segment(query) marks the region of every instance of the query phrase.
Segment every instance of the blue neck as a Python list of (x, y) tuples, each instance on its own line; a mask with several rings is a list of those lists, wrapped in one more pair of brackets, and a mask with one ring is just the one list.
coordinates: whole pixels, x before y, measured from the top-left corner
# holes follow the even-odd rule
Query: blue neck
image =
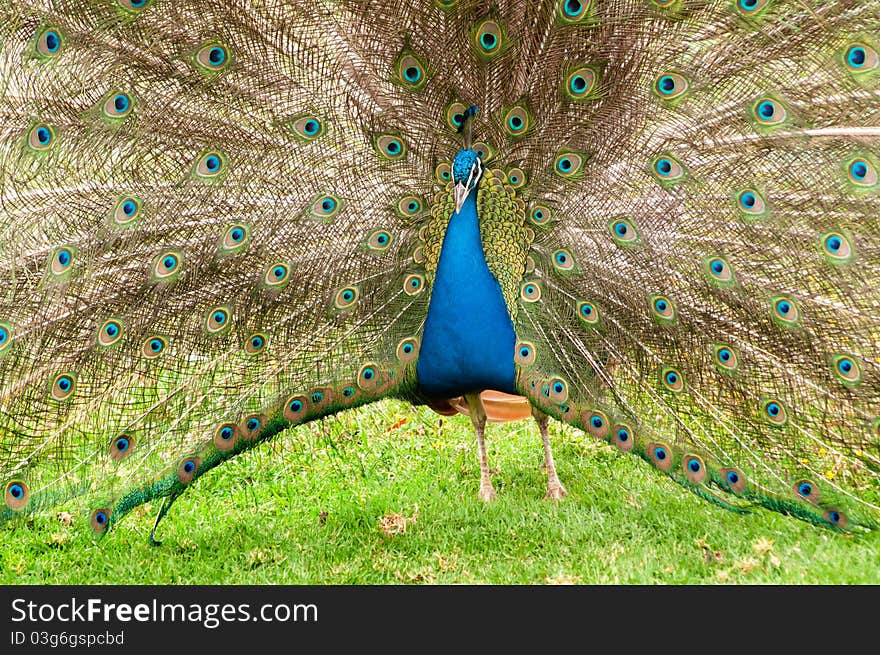
[(487, 267), (482, 245), (474, 190), (466, 199), (460, 211), (453, 214), (447, 228), (432, 288), (431, 297), (417, 365), (417, 377), (420, 390), (430, 397), (453, 397), (489, 389), (513, 393), (515, 373), (513, 358), (516, 336), (499, 284)]

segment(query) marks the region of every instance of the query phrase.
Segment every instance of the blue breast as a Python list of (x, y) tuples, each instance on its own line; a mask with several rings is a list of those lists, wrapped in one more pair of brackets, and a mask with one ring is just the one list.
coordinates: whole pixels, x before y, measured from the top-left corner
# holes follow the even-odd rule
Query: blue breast
[(489, 389), (513, 393), (515, 372), (513, 359), (516, 338), (512, 322), (498, 283), (486, 264), (480, 235), (475, 196), (472, 191), (459, 212), (453, 215), (447, 228), (435, 277), (417, 365), (417, 377), (420, 390), (429, 397), (453, 397)]

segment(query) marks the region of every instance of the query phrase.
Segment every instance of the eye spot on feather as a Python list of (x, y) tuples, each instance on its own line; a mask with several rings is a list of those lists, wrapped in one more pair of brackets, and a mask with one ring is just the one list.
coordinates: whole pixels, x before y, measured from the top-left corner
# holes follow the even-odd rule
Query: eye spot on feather
[(539, 301), (542, 295), (540, 286), (535, 282), (527, 282), (522, 284), (520, 290), (520, 296), (522, 300), (529, 303), (533, 303)]
[(402, 159), (406, 154), (406, 145), (402, 139), (395, 135), (386, 134), (378, 136), (375, 142), (377, 151), (382, 158), (392, 161), (396, 161)]
[(771, 98), (761, 98), (752, 106), (751, 111), (753, 117), (759, 125), (766, 126), (778, 126), (787, 120), (788, 116), (788, 112), (782, 104)]
[(396, 349), (396, 355), (398, 360), (405, 363), (412, 362), (417, 358), (419, 350), (419, 341), (413, 337), (409, 337), (400, 341)]
[(817, 503), (819, 499), (819, 489), (817, 485), (811, 481), (806, 479), (798, 480), (794, 485), (794, 491), (797, 496), (813, 504)]
[(590, 435), (598, 439), (604, 439), (609, 435), (610, 424), (607, 417), (603, 412), (596, 410), (591, 410), (585, 414), (583, 418), (586, 430)]
[(444, 183), (452, 181), (452, 169), (449, 163), (444, 162), (437, 165), (435, 169), (435, 175), (438, 180)]
[(201, 464), (201, 459), (198, 457), (188, 457), (183, 460), (178, 467), (177, 476), (179, 481), (184, 484), (190, 483), (196, 475)]
[(54, 27), (44, 28), (37, 38), (36, 45), (36, 50), (38, 55), (45, 59), (50, 59), (55, 57), (61, 53), (64, 43), (63, 37), (61, 31)]
[(461, 126), (468, 108), (465, 104), (459, 101), (454, 101), (446, 108), (445, 115), (447, 125), (455, 131), (457, 131)]
[(756, 15), (765, 9), (769, 3), (770, 0), (736, 0), (736, 6), (740, 13), (748, 16), (752, 16)]
[(208, 312), (207, 318), (205, 323), (208, 333), (212, 334), (216, 334), (228, 328), (231, 323), (231, 318), (229, 310), (224, 307), (217, 307)]
[(244, 418), (240, 427), (239, 428), (239, 434), (241, 438), (247, 441), (252, 441), (257, 438), (264, 428), (266, 421), (266, 417), (259, 414), (253, 414)]
[(738, 494), (742, 493), (745, 489), (746, 485), (746, 480), (742, 472), (734, 468), (722, 468), (719, 472), (723, 482), (731, 492)]
[(778, 399), (765, 399), (761, 405), (761, 412), (764, 419), (774, 426), (780, 427), (786, 424), (788, 416), (787, 412), (783, 404)]
[(761, 216), (767, 213), (767, 205), (762, 195), (756, 190), (752, 188), (747, 188), (736, 192), (735, 196), (736, 208), (748, 218), (753, 218)]
[(589, 10), (591, 6), (592, 0), (560, 0), (558, 6), (558, 16), (566, 23), (575, 23), (580, 22), (587, 18)]
[(102, 110), (105, 117), (113, 119), (123, 119), (130, 115), (133, 108), (133, 102), (130, 96), (123, 92), (118, 92), (111, 95), (103, 104)]
[(728, 345), (724, 344), (718, 344), (713, 347), (713, 356), (716, 367), (721, 373), (731, 373), (736, 371), (739, 365), (739, 358), (735, 349)]
[(288, 125), (300, 142), (307, 143), (311, 142), (325, 134), (325, 127), (324, 123), (318, 116), (311, 114), (304, 114), (290, 120)]
[(677, 393), (683, 390), (684, 386), (684, 379), (681, 373), (677, 369), (669, 367), (665, 367), (661, 369), (660, 380), (663, 387), (668, 390)]
[(676, 307), (672, 300), (666, 296), (662, 295), (651, 295), (649, 298), (649, 306), (652, 317), (656, 322), (663, 324), (669, 324), (674, 322), (677, 317), (677, 312)]
[(552, 253), (552, 259), (554, 267), (559, 271), (564, 272), (568, 272), (574, 269), (575, 265), (575, 261), (570, 251), (566, 249), (558, 249)]
[(75, 390), (76, 384), (76, 380), (74, 375), (70, 373), (63, 373), (56, 376), (53, 380), (51, 388), (51, 395), (55, 400), (62, 401), (69, 399)]
[(54, 275), (59, 276), (67, 273), (70, 269), (74, 260), (74, 255), (72, 250), (67, 247), (62, 247), (55, 250), (50, 261), (50, 272)]
[(593, 327), (598, 324), (600, 316), (599, 308), (594, 303), (587, 301), (578, 301), (577, 308), (578, 317), (584, 322)]
[(524, 106), (514, 106), (508, 110), (504, 117), (503, 125), (508, 135), (513, 138), (520, 138), (528, 133), (531, 126), (531, 116)]
[(573, 179), (579, 177), (583, 171), (583, 169), (586, 159), (582, 154), (570, 151), (558, 153), (554, 161), (554, 165), (553, 169), (556, 174), (564, 179)]
[(520, 167), (512, 167), (507, 170), (506, 173), (509, 184), (515, 189), (519, 189), (526, 185), (527, 177), (525, 173)]
[(829, 509), (822, 515), (829, 523), (835, 527), (842, 529), (846, 528), (847, 520), (846, 515), (838, 509)]
[(47, 150), (53, 146), (55, 142), (55, 133), (52, 127), (45, 123), (38, 123), (33, 125), (28, 133), (27, 140), (29, 147), (33, 150), (38, 152)]
[(736, 282), (732, 269), (727, 261), (724, 257), (717, 256), (708, 258), (704, 262), (704, 270), (710, 283), (720, 287), (726, 287), (733, 286)]
[(880, 61), (880, 57), (875, 49), (868, 45), (863, 43), (853, 43), (845, 50), (844, 61), (846, 66), (850, 72), (857, 74), (863, 74), (872, 71), (877, 68)]
[(627, 452), (631, 451), (636, 443), (635, 433), (629, 425), (625, 424), (617, 424), (612, 427), (610, 434), (613, 445), (622, 451)]
[(404, 87), (414, 91), (423, 88), (427, 79), (426, 68), (422, 61), (412, 53), (403, 53), (397, 60), (395, 68), (398, 80)]
[(856, 386), (861, 380), (861, 369), (855, 357), (847, 354), (838, 354), (833, 356), (832, 361), (832, 371), (841, 383), (847, 386)]
[(334, 396), (331, 388), (325, 388), (312, 391), (308, 396), (309, 402), (309, 407), (312, 412), (317, 412), (327, 407), (332, 401)]
[(685, 177), (685, 171), (682, 165), (674, 158), (669, 155), (662, 155), (655, 158), (652, 162), (651, 167), (651, 171), (653, 175), (664, 188), (682, 181)]
[(357, 385), (361, 390), (366, 392), (373, 391), (378, 387), (381, 381), (377, 365), (374, 363), (369, 363), (364, 365), (359, 369), (356, 382)]
[(521, 366), (528, 366), (534, 363), (536, 357), (535, 352), (535, 348), (533, 344), (529, 342), (518, 342), (515, 347), (515, 355), (514, 359), (516, 363)]
[(413, 296), (421, 293), (424, 288), (424, 277), (419, 274), (410, 274), (404, 279), (403, 288), (404, 292), (408, 295)]
[(5, 502), (8, 508), (15, 511), (19, 510), (25, 507), (29, 499), (29, 489), (25, 482), (18, 480), (14, 480), (7, 483), (5, 490)]
[(133, 452), (135, 443), (132, 437), (127, 434), (121, 434), (115, 437), (114, 437), (110, 444), (109, 454), (111, 459), (114, 461), (120, 461), (126, 458)]
[(567, 401), (569, 393), (569, 388), (567, 383), (562, 377), (554, 377), (547, 382), (546, 387), (545, 397), (549, 398), (554, 404), (561, 404)]
[(610, 221), (607, 227), (614, 243), (620, 247), (624, 248), (633, 246), (638, 244), (640, 240), (639, 233), (632, 221), (627, 217), (622, 216), (614, 218)]
[(239, 433), (237, 425), (233, 423), (223, 423), (215, 431), (213, 438), (213, 443), (218, 450), (225, 452), (234, 448), (237, 442)]
[(288, 280), (290, 270), (288, 265), (284, 263), (279, 262), (269, 266), (264, 274), (263, 281), (266, 286), (270, 288), (277, 288), (283, 286)]
[(249, 240), (250, 235), (249, 230), (245, 225), (236, 224), (227, 227), (221, 239), (220, 246), (221, 251), (227, 253), (238, 252), (245, 248)]
[(155, 358), (162, 354), (165, 350), (167, 345), (165, 339), (159, 336), (153, 336), (146, 339), (142, 347), (142, 354), (148, 358)]
[(583, 102), (588, 100), (592, 100), (597, 96), (596, 91), (598, 86), (599, 76), (599, 69), (591, 66), (577, 66), (569, 71), (565, 77), (562, 89), (566, 97), (575, 102)]
[(664, 101), (670, 101), (682, 97), (687, 91), (689, 87), (689, 82), (685, 77), (677, 73), (669, 72), (661, 75), (655, 79), (653, 88), (657, 96)]
[(399, 214), (405, 217), (413, 217), (419, 215), (422, 211), (424, 204), (420, 197), (410, 195), (401, 198), (397, 204), (397, 210)]
[(651, 462), (659, 469), (665, 471), (669, 471), (673, 465), (673, 461), (672, 452), (669, 447), (663, 444), (656, 444), (652, 443), (647, 445), (646, 449)]
[(285, 419), (291, 423), (297, 423), (304, 419), (306, 415), (307, 399), (302, 395), (297, 395), (288, 399), (285, 404), (283, 412)]
[(12, 331), (10, 327), (6, 324), (0, 323), (0, 353), (11, 344), (12, 340)]
[(140, 215), (142, 204), (139, 199), (131, 196), (125, 196), (118, 201), (113, 211), (112, 218), (113, 222), (120, 226), (129, 225), (133, 223)]
[(247, 355), (255, 355), (263, 351), (268, 341), (266, 336), (261, 333), (256, 333), (251, 335), (245, 340), (244, 349)]
[(821, 242), (822, 252), (826, 259), (829, 263), (836, 264), (843, 264), (848, 263), (854, 259), (854, 252), (850, 241), (843, 233), (837, 232), (831, 232), (821, 236)]
[(706, 474), (706, 469), (702, 459), (695, 455), (691, 454), (686, 454), (682, 461), (682, 469), (686, 478), (693, 484), (700, 484), (705, 480)]
[(98, 341), (99, 345), (106, 347), (114, 345), (122, 338), (123, 332), (123, 327), (121, 323), (114, 319), (106, 321), (99, 329), (98, 334)]
[(368, 235), (366, 242), (367, 248), (375, 252), (380, 253), (386, 251), (392, 243), (392, 237), (390, 233), (385, 230), (377, 230)]
[(110, 511), (106, 508), (100, 508), (93, 511), (90, 518), (90, 525), (93, 531), (97, 534), (105, 532), (109, 523), (110, 515)]
[(210, 42), (202, 45), (194, 55), (194, 61), (199, 68), (208, 73), (214, 73), (226, 69), (229, 65), (231, 60), (229, 50), (225, 45), (215, 42)]
[(539, 226), (544, 226), (551, 220), (551, 212), (546, 206), (538, 204), (532, 207), (531, 211), (529, 213), (529, 217), (532, 223)]
[(493, 20), (485, 20), (476, 27), (474, 38), (474, 42), (478, 53), (484, 56), (492, 57), (498, 54), (503, 50), (504, 42), (504, 36), (500, 24)]
[(472, 149), (479, 159), (485, 164), (493, 158), (495, 153), (494, 149), (484, 142), (477, 142), (473, 144)]
[(339, 290), (335, 295), (334, 304), (337, 309), (349, 309), (356, 303), (359, 298), (360, 292), (358, 287), (354, 286), (346, 286)]
[(849, 180), (853, 183), (861, 187), (870, 187), (876, 185), (878, 180), (877, 172), (872, 163), (862, 158), (857, 158), (848, 162), (847, 167), (847, 172)]
[(793, 327), (797, 325), (800, 320), (800, 313), (797, 303), (791, 298), (787, 296), (776, 296), (771, 299), (771, 316), (775, 322), (782, 327)]
[(218, 151), (208, 151), (200, 156), (194, 168), (194, 173), (195, 177), (206, 181), (218, 178), (226, 170), (226, 157)]
[(152, 0), (116, 0), (118, 5), (127, 12), (136, 13), (142, 12), (144, 10), (152, 3)]

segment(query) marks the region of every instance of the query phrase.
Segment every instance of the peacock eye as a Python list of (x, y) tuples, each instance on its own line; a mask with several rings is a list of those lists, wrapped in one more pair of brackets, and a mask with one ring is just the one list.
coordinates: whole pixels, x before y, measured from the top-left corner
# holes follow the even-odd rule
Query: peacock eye
[(672, 100), (680, 97), (687, 92), (689, 85), (688, 80), (680, 74), (670, 72), (662, 75), (657, 78), (654, 83), (654, 89), (661, 100)]
[(567, 97), (576, 102), (580, 102), (593, 99), (599, 77), (598, 70), (591, 66), (580, 66), (571, 70), (567, 75), (563, 84), (562, 89)]
[(398, 77), (405, 87), (414, 90), (418, 90), (422, 88), (426, 81), (426, 70), (424, 65), (420, 59), (411, 53), (405, 53), (398, 60), (396, 67)]
[(36, 151), (43, 151), (47, 150), (54, 145), (55, 139), (55, 134), (52, 127), (45, 123), (38, 123), (32, 127), (28, 134), (27, 138), (29, 147)]
[(200, 47), (194, 56), (194, 61), (202, 70), (208, 73), (214, 73), (222, 70), (228, 67), (230, 62), (229, 50), (226, 46), (220, 43), (208, 43)]
[(194, 169), (194, 173), (197, 178), (207, 181), (220, 177), (226, 166), (226, 158), (224, 154), (218, 151), (209, 151), (202, 154), (197, 161)]
[(863, 43), (857, 43), (849, 46), (845, 51), (844, 60), (847, 67), (851, 73), (859, 75), (870, 72), (877, 68), (880, 61), (880, 57), (875, 49), (868, 45)]
[(491, 57), (497, 54), (502, 50), (503, 38), (503, 34), (500, 25), (496, 22), (492, 20), (486, 20), (478, 26), (476, 31), (475, 42), (478, 52), (485, 56)]
[(130, 96), (122, 92), (118, 92), (110, 96), (103, 104), (102, 111), (107, 118), (121, 119), (127, 117), (131, 112), (133, 105)]
[(380, 155), (389, 160), (398, 160), (404, 157), (406, 153), (406, 147), (404, 143), (399, 137), (392, 135), (381, 135), (376, 140), (376, 147)]
[(306, 114), (293, 119), (288, 123), (289, 129), (290, 127), (301, 142), (310, 142), (325, 134), (325, 127), (323, 121), (317, 116), (310, 114)]
[(761, 126), (776, 126), (787, 120), (787, 112), (782, 104), (771, 98), (764, 98), (756, 102), (752, 109), (753, 116)]
[(56, 57), (61, 52), (63, 45), (63, 39), (60, 31), (55, 28), (46, 28), (38, 37), (36, 43), (36, 49), (38, 54), (45, 60)]

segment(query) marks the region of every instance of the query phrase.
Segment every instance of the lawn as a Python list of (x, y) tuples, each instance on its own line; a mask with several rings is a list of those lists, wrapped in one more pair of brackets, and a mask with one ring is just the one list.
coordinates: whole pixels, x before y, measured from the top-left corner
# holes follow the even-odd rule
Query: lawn
[(843, 535), (762, 510), (746, 515), (736, 515), (695, 497), (644, 463), (555, 422), (550, 427), (559, 474), (571, 495), (557, 506), (543, 500), (545, 481), (539, 435), (533, 421), (488, 427), (489, 456), (499, 500), (487, 506), (477, 499), (479, 475), (475, 440), (467, 417), (446, 418), (396, 402), (384, 402), (290, 431), (205, 475), (182, 496), (159, 528), (160, 548), (148, 545), (156, 505), (139, 508), (98, 543), (87, 535), (79, 518), (70, 526), (50, 516), (0, 527), (0, 583), (123, 584), (325, 584), (575, 583), (594, 584), (880, 583), (880, 533)]

